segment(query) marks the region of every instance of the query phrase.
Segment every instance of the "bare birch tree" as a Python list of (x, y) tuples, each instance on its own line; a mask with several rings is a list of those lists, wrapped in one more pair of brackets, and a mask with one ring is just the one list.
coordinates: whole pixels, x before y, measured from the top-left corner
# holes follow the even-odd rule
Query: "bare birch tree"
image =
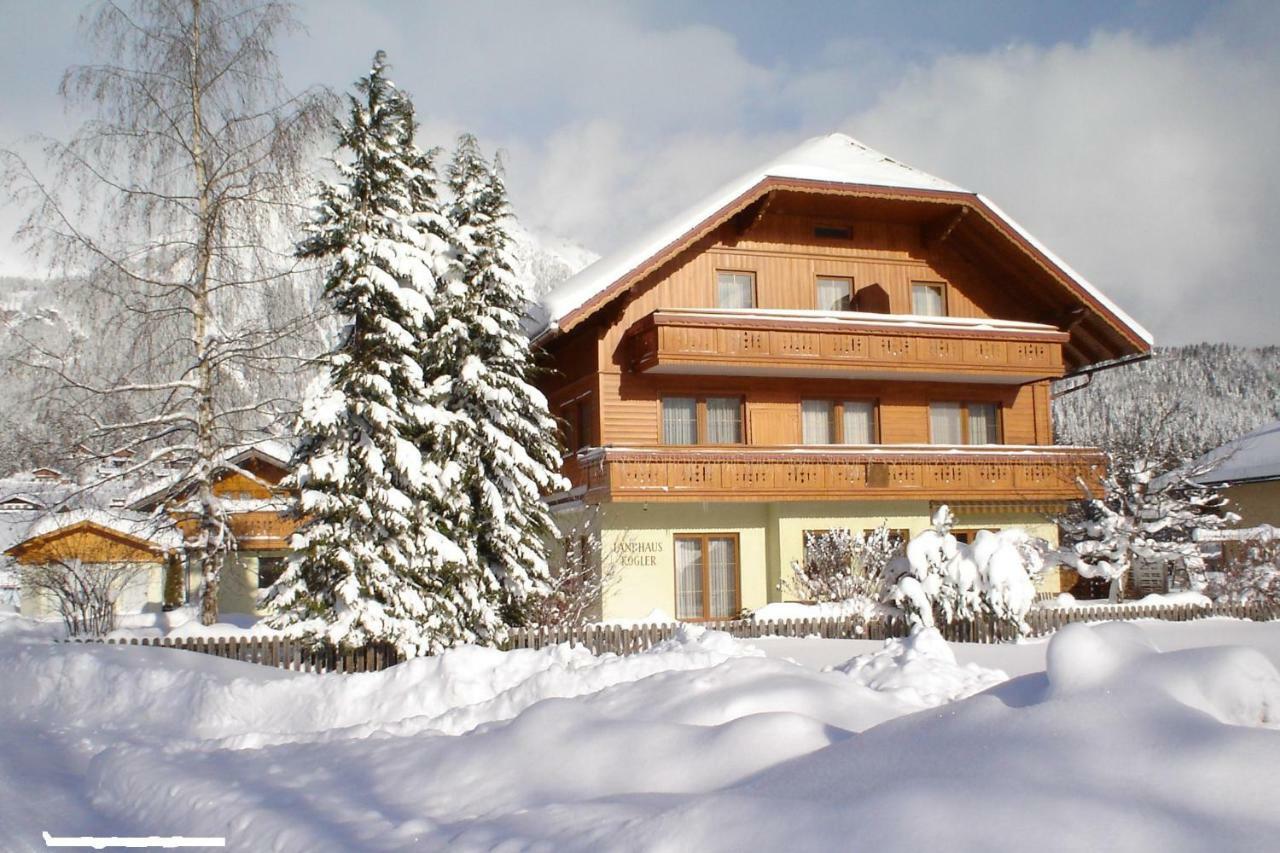
[(300, 308), (290, 234), (304, 201), (312, 141), (331, 118), (331, 97), (320, 89), (291, 94), (282, 82), (273, 48), (275, 38), (295, 27), (289, 4), (268, 0), (135, 0), (97, 4), (81, 21), (100, 61), (68, 69), (59, 93), (95, 113), (69, 142), (47, 142), (49, 181), (14, 154), (5, 158), (7, 187), (33, 210), (20, 233), (54, 271), (101, 291), (112, 308), (99, 316), (91, 333), (117, 341), (117, 365), (76, 364), (75, 353), (44, 351), (45, 363), (88, 421), (84, 443), (101, 453), (132, 449), (135, 461), (120, 477), (163, 463), (190, 484), (182, 512), (194, 521), (187, 556), (202, 565), (201, 621), (209, 625), (217, 619), (220, 572), (234, 541), (212, 483), (230, 448), (250, 442), (285, 402), (279, 368), (298, 365), (297, 336), (314, 325)]

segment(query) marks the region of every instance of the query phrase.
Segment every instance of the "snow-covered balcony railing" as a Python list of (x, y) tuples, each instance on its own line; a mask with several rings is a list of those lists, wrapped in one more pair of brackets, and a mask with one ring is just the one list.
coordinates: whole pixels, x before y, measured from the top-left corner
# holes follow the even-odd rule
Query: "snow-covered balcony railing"
[(592, 449), (569, 459), (564, 471), (576, 490), (590, 500), (652, 501), (697, 499), (730, 501), (886, 498), (961, 501), (1062, 501), (1082, 498), (1085, 488), (1096, 491), (1105, 467), (1104, 454), (1093, 448), (1058, 446), (1017, 446), (1001, 445), (954, 447), (905, 445), (832, 447), (751, 447), (729, 448), (613, 447)]
[(1063, 376), (1063, 345), (1070, 336), (1050, 325), (993, 319), (788, 310), (727, 309), (661, 309), (638, 320), (626, 334), (630, 367), (640, 372), (832, 377), (1016, 383)]

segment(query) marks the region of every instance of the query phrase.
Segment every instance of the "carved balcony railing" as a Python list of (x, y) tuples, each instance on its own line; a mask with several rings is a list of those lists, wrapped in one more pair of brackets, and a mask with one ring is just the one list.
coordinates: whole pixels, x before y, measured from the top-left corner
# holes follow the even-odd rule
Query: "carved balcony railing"
[(640, 372), (904, 379), (1014, 383), (1057, 378), (1064, 374), (1063, 347), (1069, 336), (1054, 327), (1033, 323), (965, 318), (901, 316), (846, 312), (772, 311), (709, 309), (658, 310), (637, 321), (626, 335), (630, 368)]
[(709, 449), (656, 447), (652, 448), (598, 448), (580, 454), (566, 461), (565, 472), (577, 495), (593, 501), (749, 501), (861, 499), (919, 499), (957, 501), (1066, 501), (1083, 497), (1086, 489), (1096, 493), (1106, 465), (1102, 452), (1091, 448), (1046, 446), (959, 448), (911, 445), (817, 449), (811, 447)]

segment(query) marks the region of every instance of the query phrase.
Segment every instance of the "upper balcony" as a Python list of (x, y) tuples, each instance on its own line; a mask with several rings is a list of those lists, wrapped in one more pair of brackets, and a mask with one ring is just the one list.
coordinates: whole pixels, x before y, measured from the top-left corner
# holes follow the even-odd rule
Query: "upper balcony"
[(637, 501), (702, 500), (708, 501), (910, 499), (957, 501), (1065, 501), (1083, 498), (1087, 489), (1096, 492), (1105, 469), (1104, 454), (1093, 448), (1057, 446), (986, 446), (880, 445), (870, 446), (825, 447), (595, 448), (566, 459), (564, 472), (578, 494), (592, 501)]
[(739, 309), (659, 309), (638, 320), (627, 332), (627, 351), (631, 367), (637, 372), (981, 382), (1012, 384), (1059, 378), (1064, 374), (1063, 346), (1070, 336), (1050, 325), (989, 319), (839, 312)]

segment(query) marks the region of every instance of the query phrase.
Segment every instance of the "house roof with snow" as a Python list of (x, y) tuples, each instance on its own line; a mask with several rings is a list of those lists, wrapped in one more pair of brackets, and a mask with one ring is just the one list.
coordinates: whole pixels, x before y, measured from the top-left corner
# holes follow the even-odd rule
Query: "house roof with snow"
[(1274, 421), (1223, 445), (1206, 454), (1197, 461), (1197, 466), (1209, 464), (1214, 465), (1208, 472), (1196, 478), (1198, 482), (1206, 484), (1234, 484), (1280, 480), (1280, 421)]
[(719, 188), (692, 207), (672, 217), (639, 239), (604, 257), (550, 291), (543, 299), (536, 320), (542, 336), (570, 330), (681, 252), (751, 206), (766, 203), (771, 192), (785, 191), (865, 197), (947, 205), (958, 210), (958, 218), (973, 220), (986, 239), (1000, 240), (1029, 257), (1054, 283), (1095, 318), (1093, 336), (1107, 338), (1090, 360), (1097, 361), (1114, 351), (1119, 355), (1148, 351), (1153, 343), (1150, 333), (987, 198), (902, 163), (841, 133), (812, 138)]
[[(101, 555), (103, 561), (131, 561), (156, 559), (181, 545), (180, 534), (171, 528), (158, 526), (154, 518), (142, 514), (122, 513), (97, 509), (82, 509), (40, 517), (31, 523), (23, 538), (5, 550), (4, 554), (22, 562), (41, 562), (71, 556), (92, 560), (94, 554)], [(86, 538), (103, 543), (95, 547), (85, 547)]]
[[(257, 442), (229, 451), (217, 467), (226, 471), (249, 472), (255, 462), (276, 470), (287, 471), (292, 455), (291, 447), (279, 440), (271, 439)], [(178, 472), (134, 492), (127, 500), (127, 506), (137, 510), (151, 510), (166, 499), (180, 495), (191, 481), (190, 473)]]

